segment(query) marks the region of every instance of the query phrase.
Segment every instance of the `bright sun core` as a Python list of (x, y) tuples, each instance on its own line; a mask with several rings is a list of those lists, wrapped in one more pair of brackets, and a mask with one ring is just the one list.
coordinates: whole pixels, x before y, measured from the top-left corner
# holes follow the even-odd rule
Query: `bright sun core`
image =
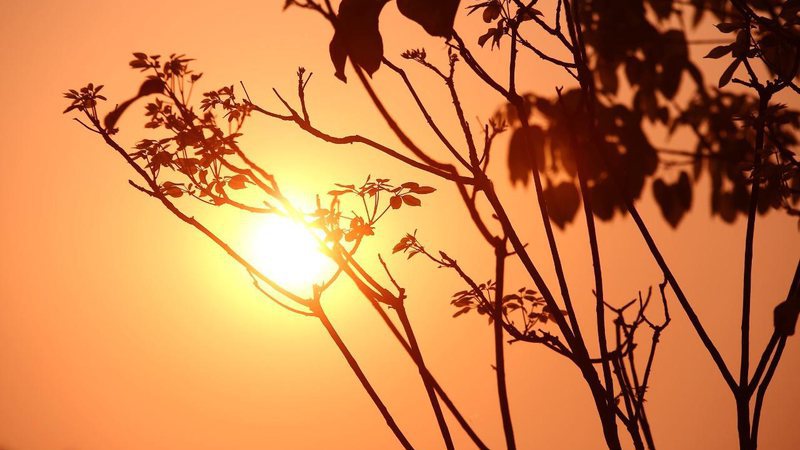
[(251, 229), (247, 245), (251, 247), (247, 252), (253, 265), (266, 276), (285, 288), (296, 291), (300, 294), (308, 294), (313, 284), (320, 283), (332, 275), (335, 270), (335, 264), (320, 252), (318, 243), (311, 231), (303, 225), (288, 218), (277, 216), (266, 216), (259, 224)]

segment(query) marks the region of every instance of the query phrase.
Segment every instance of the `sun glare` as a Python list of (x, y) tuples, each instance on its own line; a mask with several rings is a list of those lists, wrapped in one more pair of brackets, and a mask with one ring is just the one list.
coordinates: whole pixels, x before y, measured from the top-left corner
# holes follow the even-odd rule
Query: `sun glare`
[(334, 272), (335, 264), (320, 252), (318, 243), (311, 231), (303, 225), (288, 218), (277, 216), (267, 216), (256, 226), (251, 229), (250, 233), (248, 254), (253, 265), (265, 275), (286, 288), (297, 291), (301, 294), (310, 289), (313, 284), (322, 282)]

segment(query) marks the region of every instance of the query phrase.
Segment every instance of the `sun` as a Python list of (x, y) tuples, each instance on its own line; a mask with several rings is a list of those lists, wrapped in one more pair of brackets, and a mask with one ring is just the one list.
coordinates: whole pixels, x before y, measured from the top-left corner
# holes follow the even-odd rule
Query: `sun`
[(249, 261), (266, 276), (285, 288), (304, 294), (310, 291), (312, 285), (325, 281), (336, 269), (335, 263), (320, 252), (319, 245), (312, 231), (302, 224), (286, 217), (270, 215), (265, 217), (249, 230), (248, 247)]

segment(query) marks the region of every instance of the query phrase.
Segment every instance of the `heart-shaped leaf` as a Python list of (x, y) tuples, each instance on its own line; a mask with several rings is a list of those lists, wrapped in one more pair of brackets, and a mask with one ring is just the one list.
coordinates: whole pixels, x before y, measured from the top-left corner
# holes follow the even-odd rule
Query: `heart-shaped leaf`
[(452, 35), (455, 17), (459, 4), (460, 0), (398, 0), (398, 8), (402, 14), (421, 25), (430, 35), (448, 38)]
[(329, 47), (330, 56), (336, 70), (336, 77), (346, 82), (344, 70), (348, 56), (355, 65), (365, 70), (370, 76), (379, 68), (383, 54), (383, 45), (378, 25), (380, 12), (388, 0), (343, 0), (340, 6), (335, 27), (335, 32)]

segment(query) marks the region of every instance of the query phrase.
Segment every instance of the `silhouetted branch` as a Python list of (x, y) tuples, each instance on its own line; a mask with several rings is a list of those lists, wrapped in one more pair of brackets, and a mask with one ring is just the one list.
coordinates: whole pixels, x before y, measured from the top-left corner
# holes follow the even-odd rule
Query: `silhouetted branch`
[(413, 447), (398, 426), (382, 400), (372, 386), (355, 359), (330, 322), (320, 305), (317, 298), (310, 306), (325, 328), (355, 374), (364, 389), (368, 394), (384, 418), (387, 424), (403, 447), (407, 450), (413, 450)]
[(447, 449), (452, 450), (455, 448), (449, 429), (436, 396), (435, 389), (430, 379), (425, 372), (425, 366), (422, 354), (414, 333), (403, 302), (402, 301), (394, 308), (402, 325), (408, 340), (409, 345), (414, 358), (419, 368), (420, 374), (423, 381), (428, 398), (434, 412), (435, 417)]
[[(757, 430), (751, 430), (749, 383), (750, 335), (750, 321), (753, 245), (757, 206), (761, 182), (761, 155), (764, 143), (764, 115), (772, 93), (759, 88), (759, 108), (756, 120), (756, 140), (754, 150), (754, 162), (752, 174), (753, 183), (751, 188), (750, 203), (746, 228), (744, 259), (741, 330), (741, 342), (739, 386), (736, 394), (738, 427), (741, 442), (747, 442), (753, 435), (757, 435)], [(752, 82), (760, 86), (756, 76), (745, 59), (746, 66), (750, 74)], [(757, 397), (756, 404), (756, 409), (760, 410), (760, 402)], [(776, 354), (780, 353), (782, 345), (780, 344)], [(759, 390), (759, 394), (763, 399), (763, 393)], [(774, 365), (770, 367), (774, 372)]]
[(340, 145), (358, 143), (366, 145), (375, 149), (404, 163), (421, 170), (451, 181), (456, 181), (463, 184), (473, 184), (473, 180), (435, 167), (430, 166), (412, 159), (397, 152), (386, 146), (367, 138), (357, 135), (353, 135), (341, 137), (337, 137), (329, 135), (315, 128), (309, 123), (305, 122), (300, 116), (294, 113), (290, 116), (284, 116), (276, 115), (254, 104), (254, 110), (263, 114), (286, 121), (291, 121), (299, 125), (301, 129), (318, 138), (327, 142)]
[[(577, 142), (575, 129), (570, 134), (571, 141), (575, 150), (575, 155), (579, 184), (589, 240), (595, 284), (595, 293), (596, 301), (595, 310), (599, 348), (604, 379), (609, 405), (614, 402), (614, 388), (608, 356), (608, 349), (605, 324), (604, 294), (602, 276), (602, 271), (591, 197), (587, 184), (586, 175), (585, 157), (580, 150), (581, 146)], [(561, 97), (561, 92), (557, 91), (562, 111), (567, 122), (571, 122), (568, 117), (576, 112), (567, 110)]]
[(506, 239), (495, 243), (495, 283), (496, 281), (494, 308), (494, 322), (493, 329), (494, 333), (495, 367), (497, 388), (506, 446), (508, 450), (515, 450), (516, 446), (506, 384), (506, 373), (503, 332), (503, 307), (506, 251)]
[(313, 312), (299, 310), (284, 303), (279, 300), (264, 289), (261, 286), (258, 279), (252, 272), (248, 271), (248, 275), (249, 274), (253, 282), (254, 287), (260, 292), (274, 303), (283, 308), (289, 311), (300, 315), (309, 316), (314, 316)]
[[(405, 85), (412, 96), (420, 111), (428, 124), (440, 140), (451, 153), (465, 168), (469, 169), (470, 165), (460, 154), (445, 136), (436, 124), (421, 100), (417, 92), (404, 70), (403, 70), (384, 57), (383, 63), (392, 70), (396, 72), (402, 79)], [(447, 78), (439, 72), (443, 78)]]
[(781, 357), (787, 338), (783, 336), (778, 339), (778, 340), (772, 360), (764, 376), (763, 382), (759, 385), (753, 414), (753, 420), (751, 433), (748, 437), (751, 445), (757, 443), (762, 408), (765, 395)]

